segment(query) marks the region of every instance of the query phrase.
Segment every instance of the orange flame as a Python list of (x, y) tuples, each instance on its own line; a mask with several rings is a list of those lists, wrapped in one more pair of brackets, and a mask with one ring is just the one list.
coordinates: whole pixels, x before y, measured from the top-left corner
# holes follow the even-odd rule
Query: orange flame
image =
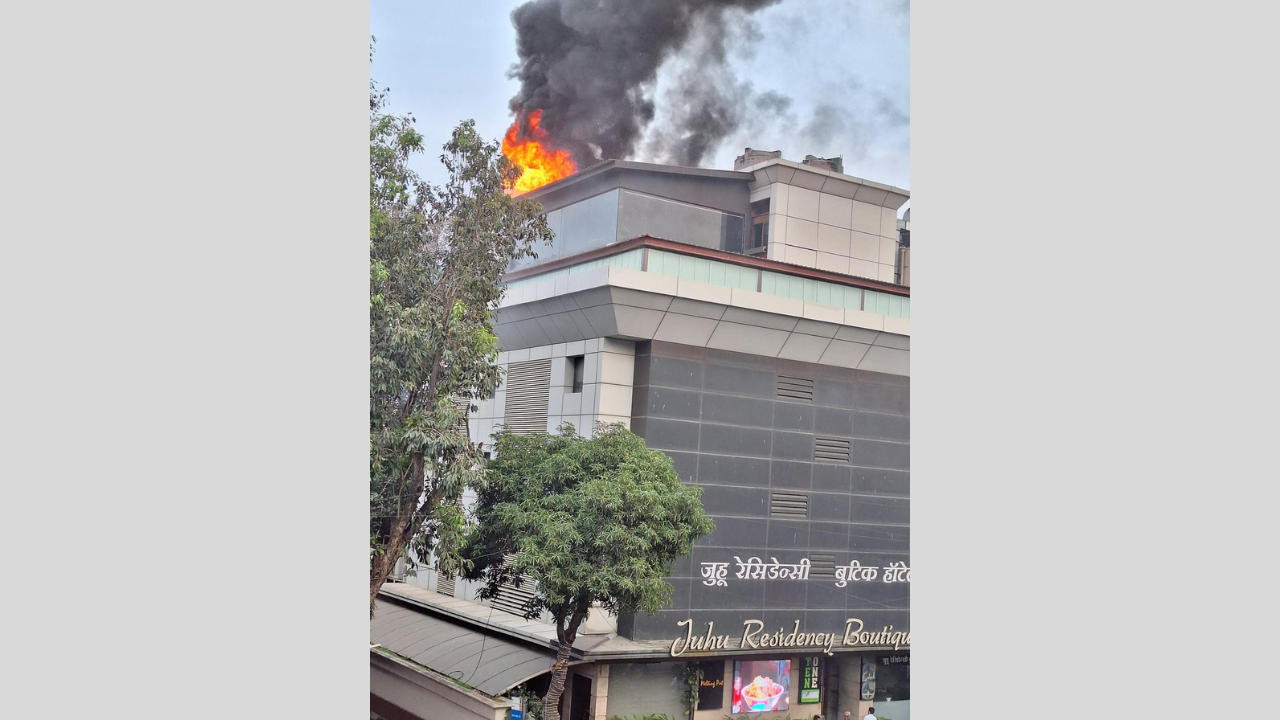
[(514, 122), (505, 135), (502, 145), (502, 152), (511, 161), (522, 168), (523, 172), (516, 183), (514, 190), (518, 193), (528, 192), (572, 174), (578, 169), (566, 151), (552, 150), (545, 144), (547, 133), (539, 127), (542, 110), (535, 110), (528, 115), (528, 132), (525, 139), (519, 141), (519, 118)]

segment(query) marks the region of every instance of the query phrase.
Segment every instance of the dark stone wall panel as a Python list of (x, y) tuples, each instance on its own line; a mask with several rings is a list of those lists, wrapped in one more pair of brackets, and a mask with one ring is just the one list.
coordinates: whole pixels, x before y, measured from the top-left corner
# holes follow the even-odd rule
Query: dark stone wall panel
[[(683, 482), (703, 487), (703, 505), (716, 524), (716, 532), (697, 541), (692, 554), (673, 563), (671, 580), (675, 589), (672, 604), (651, 618), (642, 613), (623, 619), (619, 631), (638, 640), (669, 639), (677, 634), (676, 622), (692, 617), (700, 631), (713, 620), (717, 631), (739, 637), (743, 620), (753, 618), (787, 627), (800, 618), (804, 631), (842, 631), (846, 617), (859, 617), (871, 632), (887, 625), (909, 630), (910, 585), (905, 583), (857, 582), (838, 589), (832, 576), (811, 576), (808, 581), (738, 579), (734, 556), (793, 563), (803, 558), (829, 558), (839, 568), (856, 559), (864, 566), (910, 561), (910, 378), (654, 342), (638, 344), (632, 426), (654, 448), (668, 453)], [(808, 518), (771, 517), (770, 506), (772, 492), (808, 493)], [(814, 437), (840, 438), (850, 442), (850, 462), (814, 461)], [(777, 375), (813, 380), (813, 400), (777, 397)], [(727, 586), (707, 586), (700, 576), (702, 562), (728, 562)]]

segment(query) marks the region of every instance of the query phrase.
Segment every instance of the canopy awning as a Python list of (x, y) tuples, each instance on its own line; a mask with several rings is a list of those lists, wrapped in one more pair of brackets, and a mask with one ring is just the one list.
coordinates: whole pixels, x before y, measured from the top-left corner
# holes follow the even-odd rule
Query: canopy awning
[(472, 687), (489, 696), (496, 697), (522, 682), (550, 670), (555, 658), (553, 651), (481, 631), (384, 598), (379, 598), (375, 605), (375, 615), (370, 624), (370, 642)]

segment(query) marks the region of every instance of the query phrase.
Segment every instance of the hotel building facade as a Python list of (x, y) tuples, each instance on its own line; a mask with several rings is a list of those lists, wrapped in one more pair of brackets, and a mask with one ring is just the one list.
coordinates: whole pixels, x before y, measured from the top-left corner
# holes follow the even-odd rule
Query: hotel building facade
[[(671, 458), (682, 482), (697, 486), (717, 529), (671, 567), (672, 602), (653, 616), (593, 613), (576, 644), (563, 709), (570, 720), (597, 720), (657, 713), (683, 717), (689, 668), (703, 671), (703, 687), (694, 719), (862, 716), (871, 705), (882, 719), (909, 720), (910, 704), (910, 308), (908, 227), (898, 218), (909, 192), (843, 174), (839, 159), (794, 162), (748, 149), (730, 172), (617, 161), (604, 162), (527, 195), (544, 205), (556, 243), (510, 269), (497, 327), (506, 379), (494, 398), (478, 403), (469, 420), (472, 439), (488, 448), (498, 425), (520, 432), (552, 432), (566, 421), (588, 435), (597, 423), (621, 422)], [(428, 566), (384, 586), (371, 627), (372, 717), (507, 717), (513, 687), (544, 688), (556, 639), (547, 618), (527, 620), (514, 613), (530, 589), (511, 586), (494, 601), (479, 601), (474, 583), (440, 575)]]

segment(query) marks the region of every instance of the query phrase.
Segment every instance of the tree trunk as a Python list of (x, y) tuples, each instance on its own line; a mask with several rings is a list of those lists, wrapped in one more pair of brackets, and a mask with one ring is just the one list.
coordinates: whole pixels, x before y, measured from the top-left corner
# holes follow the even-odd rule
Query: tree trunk
[(543, 712), (545, 720), (561, 720), (559, 709), (559, 703), (564, 691), (572, 645), (576, 638), (576, 634), (585, 615), (585, 610), (576, 610), (569, 619), (567, 626), (562, 626), (563, 620), (557, 620), (558, 647), (556, 660), (552, 667), (551, 682), (544, 700)]
[(419, 456), (414, 456), (410, 464), (411, 491), (400, 496), (397, 503), (397, 513), (391, 528), (385, 540), (384, 553), (372, 559), (370, 577), (370, 603), (372, 607), (378, 591), (392, 572), (397, 561), (412, 538), (412, 528), (420, 496), (424, 490), (425, 478), (424, 460)]
[(561, 642), (557, 652), (557, 658), (552, 667), (552, 677), (543, 706), (544, 720), (560, 720), (559, 704), (564, 691), (567, 675), (567, 671), (571, 647), (570, 643)]

